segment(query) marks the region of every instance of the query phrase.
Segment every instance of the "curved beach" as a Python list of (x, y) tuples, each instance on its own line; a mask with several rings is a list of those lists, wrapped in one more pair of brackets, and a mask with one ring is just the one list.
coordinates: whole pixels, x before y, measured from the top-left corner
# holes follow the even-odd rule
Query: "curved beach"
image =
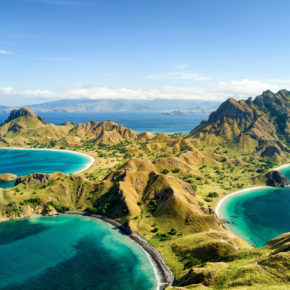
[(91, 167), (95, 160), (93, 157), (87, 154), (81, 152), (75, 151), (70, 150), (62, 149), (36, 148), (30, 148), (12, 147), (2, 147), (4, 148), (0, 148), (0, 150), (5, 150), (9, 149), (14, 150), (25, 150), (44, 151), (50, 151), (61, 152), (65, 152), (70, 153), (88, 158), (88, 161), (84, 168), (83, 168), (80, 170), (73, 173), (73, 174), (77, 174), (81, 173), (85, 171)]
[[(285, 222), (279, 223), (280, 227), (275, 227), (274, 224), (278, 222), (278, 217), (284, 221), (287, 215), (287, 211), (283, 205), (285, 204), (279, 202), (282, 200), (287, 200), (288, 194), (285, 195), (285, 191), (278, 191), (282, 193), (278, 195), (272, 193), (284, 188), (282, 188), (267, 186), (255, 186), (240, 190), (229, 194), (220, 199), (215, 209), (215, 213), (216, 217), (230, 224), (224, 227), (233, 235), (241, 238), (256, 247), (262, 247), (266, 242), (283, 233), (289, 231), (289, 227), (285, 226)], [(267, 215), (265, 212), (267, 209), (269, 197), (273, 204), (273, 211), (276, 211), (275, 219), (267, 220)], [(253, 203), (249, 204), (243, 209), (243, 205), (241, 201), (245, 202), (253, 199), (253, 202), (258, 194), (262, 194), (261, 197)], [(276, 170), (275, 171), (289, 168), (290, 164), (288, 163), (271, 170), (270, 171)], [(254, 216), (245, 223), (244, 224), (245, 218), (248, 218), (253, 211), (257, 213), (257, 217)], [(246, 209), (250, 213), (243, 215)], [(254, 229), (247, 232), (247, 227), (251, 228)], [(225, 207), (225, 211), (221, 210)], [(242, 196), (248, 194), (248, 196)], [(254, 224), (257, 225), (255, 228)]]
[(289, 166), (290, 168), (290, 163), (286, 163), (288, 164), (285, 164), (281, 166), (277, 167), (271, 170), (276, 170), (277, 171), (288, 168)]
[[(253, 190), (259, 189), (263, 189), (270, 188), (269, 186), (258, 186), (254, 187), (250, 187), (242, 190), (236, 191), (225, 196), (219, 201), (215, 209), (215, 213), (217, 217), (220, 217), (220, 210), (222, 206), (222, 205), (228, 198), (239, 195), (245, 193), (246, 193)], [(277, 171), (290, 167), (290, 163), (288, 163), (283, 165), (282, 165), (278, 167), (271, 169), (270, 171), (276, 170)]]
[(247, 193), (254, 190), (261, 189), (265, 189), (270, 187), (268, 186), (258, 186), (254, 187), (251, 187), (241, 190), (234, 192), (223, 197), (218, 203), (215, 209), (215, 213), (217, 217), (221, 218), (220, 214), (220, 210), (222, 206), (222, 205), (225, 201), (231, 197), (240, 195), (244, 193)]
[(69, 211), (64, 214), (75, 215), (79, 215), (86, 216), (97, 219), (104, 222), (109, 224), (115, 227), (119, 230), (124, 234), (125, 234), (139, 246), (140, 246), (145, 253), (149, 259), (151, 263), (154, 270), (155, 276), (157, 283), (157, 290), (163, 290), (168, 286), (173, 284), (174, 278), (173, 274), (169, 268), (166, 264), (159, 252), (144, 239), (138, 235), (132, 232), (127, 228), (121, 224), (114, 220), (107, 218), (103, 216), (93, 214), (89, 215), (83, 212), (75, 211)]

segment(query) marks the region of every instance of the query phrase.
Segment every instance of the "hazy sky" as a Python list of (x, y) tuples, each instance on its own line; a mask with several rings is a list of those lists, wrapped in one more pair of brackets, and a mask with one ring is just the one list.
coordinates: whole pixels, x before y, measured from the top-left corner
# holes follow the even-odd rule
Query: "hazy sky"
[(223, 99), (230, 96), (243, 97), (256, 95), (267, 89), (276, 91), (282, 88), (290, 88), (290, 36), (290, 1), (286, 0), (89, 0), (0, 0), (0, 104), (25, 104), (63, 98), (182, 98), (205, 99)]

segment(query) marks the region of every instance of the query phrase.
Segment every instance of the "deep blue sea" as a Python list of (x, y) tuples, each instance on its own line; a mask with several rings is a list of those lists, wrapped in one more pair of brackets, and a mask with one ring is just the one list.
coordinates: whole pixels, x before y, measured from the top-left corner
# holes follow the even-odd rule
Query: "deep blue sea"
[(156, 279), (152, 265), (143, 250), (127, 237), (111, 226), (92, 218), (77, 216), (57, 216), (59, 217), (40, 218), (40, 217), (23, 220), (5, 222), (0, 224), (0, 289), (23, 289), (27, 290), (34, 289), (72, 289), (127, 290), (145, 290), (156, 289)]
[[(290, 232), (290, 188), (289, 186), (285, 188), (273, 188), (269, 187), (264, 189), (256, 189), (237, 195), (232, 196), (225, 200), (220, 210), (220, 214), (223, 219), (231, 222), (231, 224), (226, 224), (226, 226), (229, 230), (249, 243), (257, 247), (262, 247), (270, 240), (286, 232)], [(289, 179), (290, 173), (290, 166), (287, 168), (280, 171)]]
[[(59, 112), (61, 113), (39, 113), (38, 115), (42, 116), (48, 123), (52, 123), (58, 125), (65, 122), (70, 121), (74, 122), (75, 124), (80, 123), (85, 123), (91, 120), (101, 122), (110, 120), (125, 126), (138, 132), (148, 131), (149, 132), (180, 133), (185, 133), (189, 132), (197, 126), (199, 125), (202, 120), (208, 120), (208, 114), (193, 114), (173, 115), (169, 115), (151, 112), (107, 112), (103, 113), (99, 112), (73, 113)], [(0, 120), (4, 120), (8, 118), (8, 113), (0, 113)]]
[[(19, 176), (29, 175), (28, 174), (41, 172), (42, 173), (53, 173), (59, 171), (67, 174), (74, 173), (80, 171), (87, 166), (90, 161), (90, 159), (84, 155), (80, 155), (76, 153), (70, 152), (61, 151), (45, 150), (32, 150), (4, 149), (0, 149), (0, 174), (5, 173), (10, 173)], [(0, 183), (0, 187), (9, 187), (14, 185), (14, 182)]]

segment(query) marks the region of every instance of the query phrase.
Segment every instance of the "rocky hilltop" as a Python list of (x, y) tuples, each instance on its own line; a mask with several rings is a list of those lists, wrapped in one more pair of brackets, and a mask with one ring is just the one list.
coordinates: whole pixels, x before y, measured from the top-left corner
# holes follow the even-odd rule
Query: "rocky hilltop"
[(98, 143), (111, 144), (115, 144), (125, 140), (136, 140), (139, 134), (132, 130), (121, 125), (111, 121), (107, 121), (100, 123), (93, 121), (83, 124), (79, 124), (77, 125), (69, 131), (69, 134), (73, 136), (84, 137), (92, 139), (94, 142)]
[(257, 153), (261, 156), (271, 158), (275, 160), (283, 159), (289, 152), (289, 136), (290, 128), (289, 121), (290, 111), (289, 106), (290, 96), (290, 92), (283, 90), (275, 94), (269, 91), (267, 91), (254, 99), (243, 100), (237, 101), (231, 98), (226, 101), (214, 112), (210, 115), (208, 121), (204, 121), (196, 128), (191, 132), (191, 136), (195, 137), (206, 142), (218, 144), (227, 143), (230, 147), (235, 148), (244, 153)]
[(4, 121), (4, 123), (8, 123), (12, 121), (23, 117), (27, 119), (37, 119), (43, 123), (41, 124), (46, 124), (45, 120), (41, 117), (40, 116), (36, 116), (34, 112), (28, 108), (24, 107), (22, 109), (18, 110), (12, 110), (10, 113), (10, 115), (6, 121)]
[(285, 187), (289, 185), (289, 182), (287, 178), (281, 173), (278, 171), (274, 170), (269, 172), (265, 175), (266, 178), (266, 182), (268, 186), (279, 187)]
[(46, 125), (46, 124), (45, 120), (41, 117), (35, 115), (30, 109), (26, 108), (23, 108), (19, 110), (15, 110), (11, 111), (10, 115), (7, 120), (4, 121), (0, 128), (0, 136), (12, 136), (15, 134), (17, 134), (23, 130), (28, 129), (32, 129), (39, 128)]

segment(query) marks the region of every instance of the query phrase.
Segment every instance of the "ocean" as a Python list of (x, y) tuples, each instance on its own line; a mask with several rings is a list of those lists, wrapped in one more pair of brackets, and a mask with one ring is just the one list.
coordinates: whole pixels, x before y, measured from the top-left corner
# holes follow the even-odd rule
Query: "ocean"
[[(58, 125), (68, 121), (75, 123), (85, 123), (91, 121), (96, 121), (101, 122), (110, 120), (120, 124), (138, 132), (142, 132), (145, 131), (154, 133), (158, 132), (171, 133), (187, 133), (199, 125), (202, 120), (207, 120), (209, 115), (210, 114), (190, 114), (170, 115), (151, 112), (91, 112), (79, 113), (56, 112), (52, 113), (40, 113), (36, 114), (43, 117), (48, 123), (52, 123)], [(0, 113), (0, 120), (4, 120), (8, 118), (9, 113)]]
[(22, 220), (0, 223), (0, 289), (83, 289), (146, 290), (156, 290), (157, 283), (153, 267), (149, 259), (143, 250), (125, 235), (121, 234), (117, 229), (112, 226), (95, 219), (79, 216), (68, 216), (47, 217), (47, 218), (38, 217)]

